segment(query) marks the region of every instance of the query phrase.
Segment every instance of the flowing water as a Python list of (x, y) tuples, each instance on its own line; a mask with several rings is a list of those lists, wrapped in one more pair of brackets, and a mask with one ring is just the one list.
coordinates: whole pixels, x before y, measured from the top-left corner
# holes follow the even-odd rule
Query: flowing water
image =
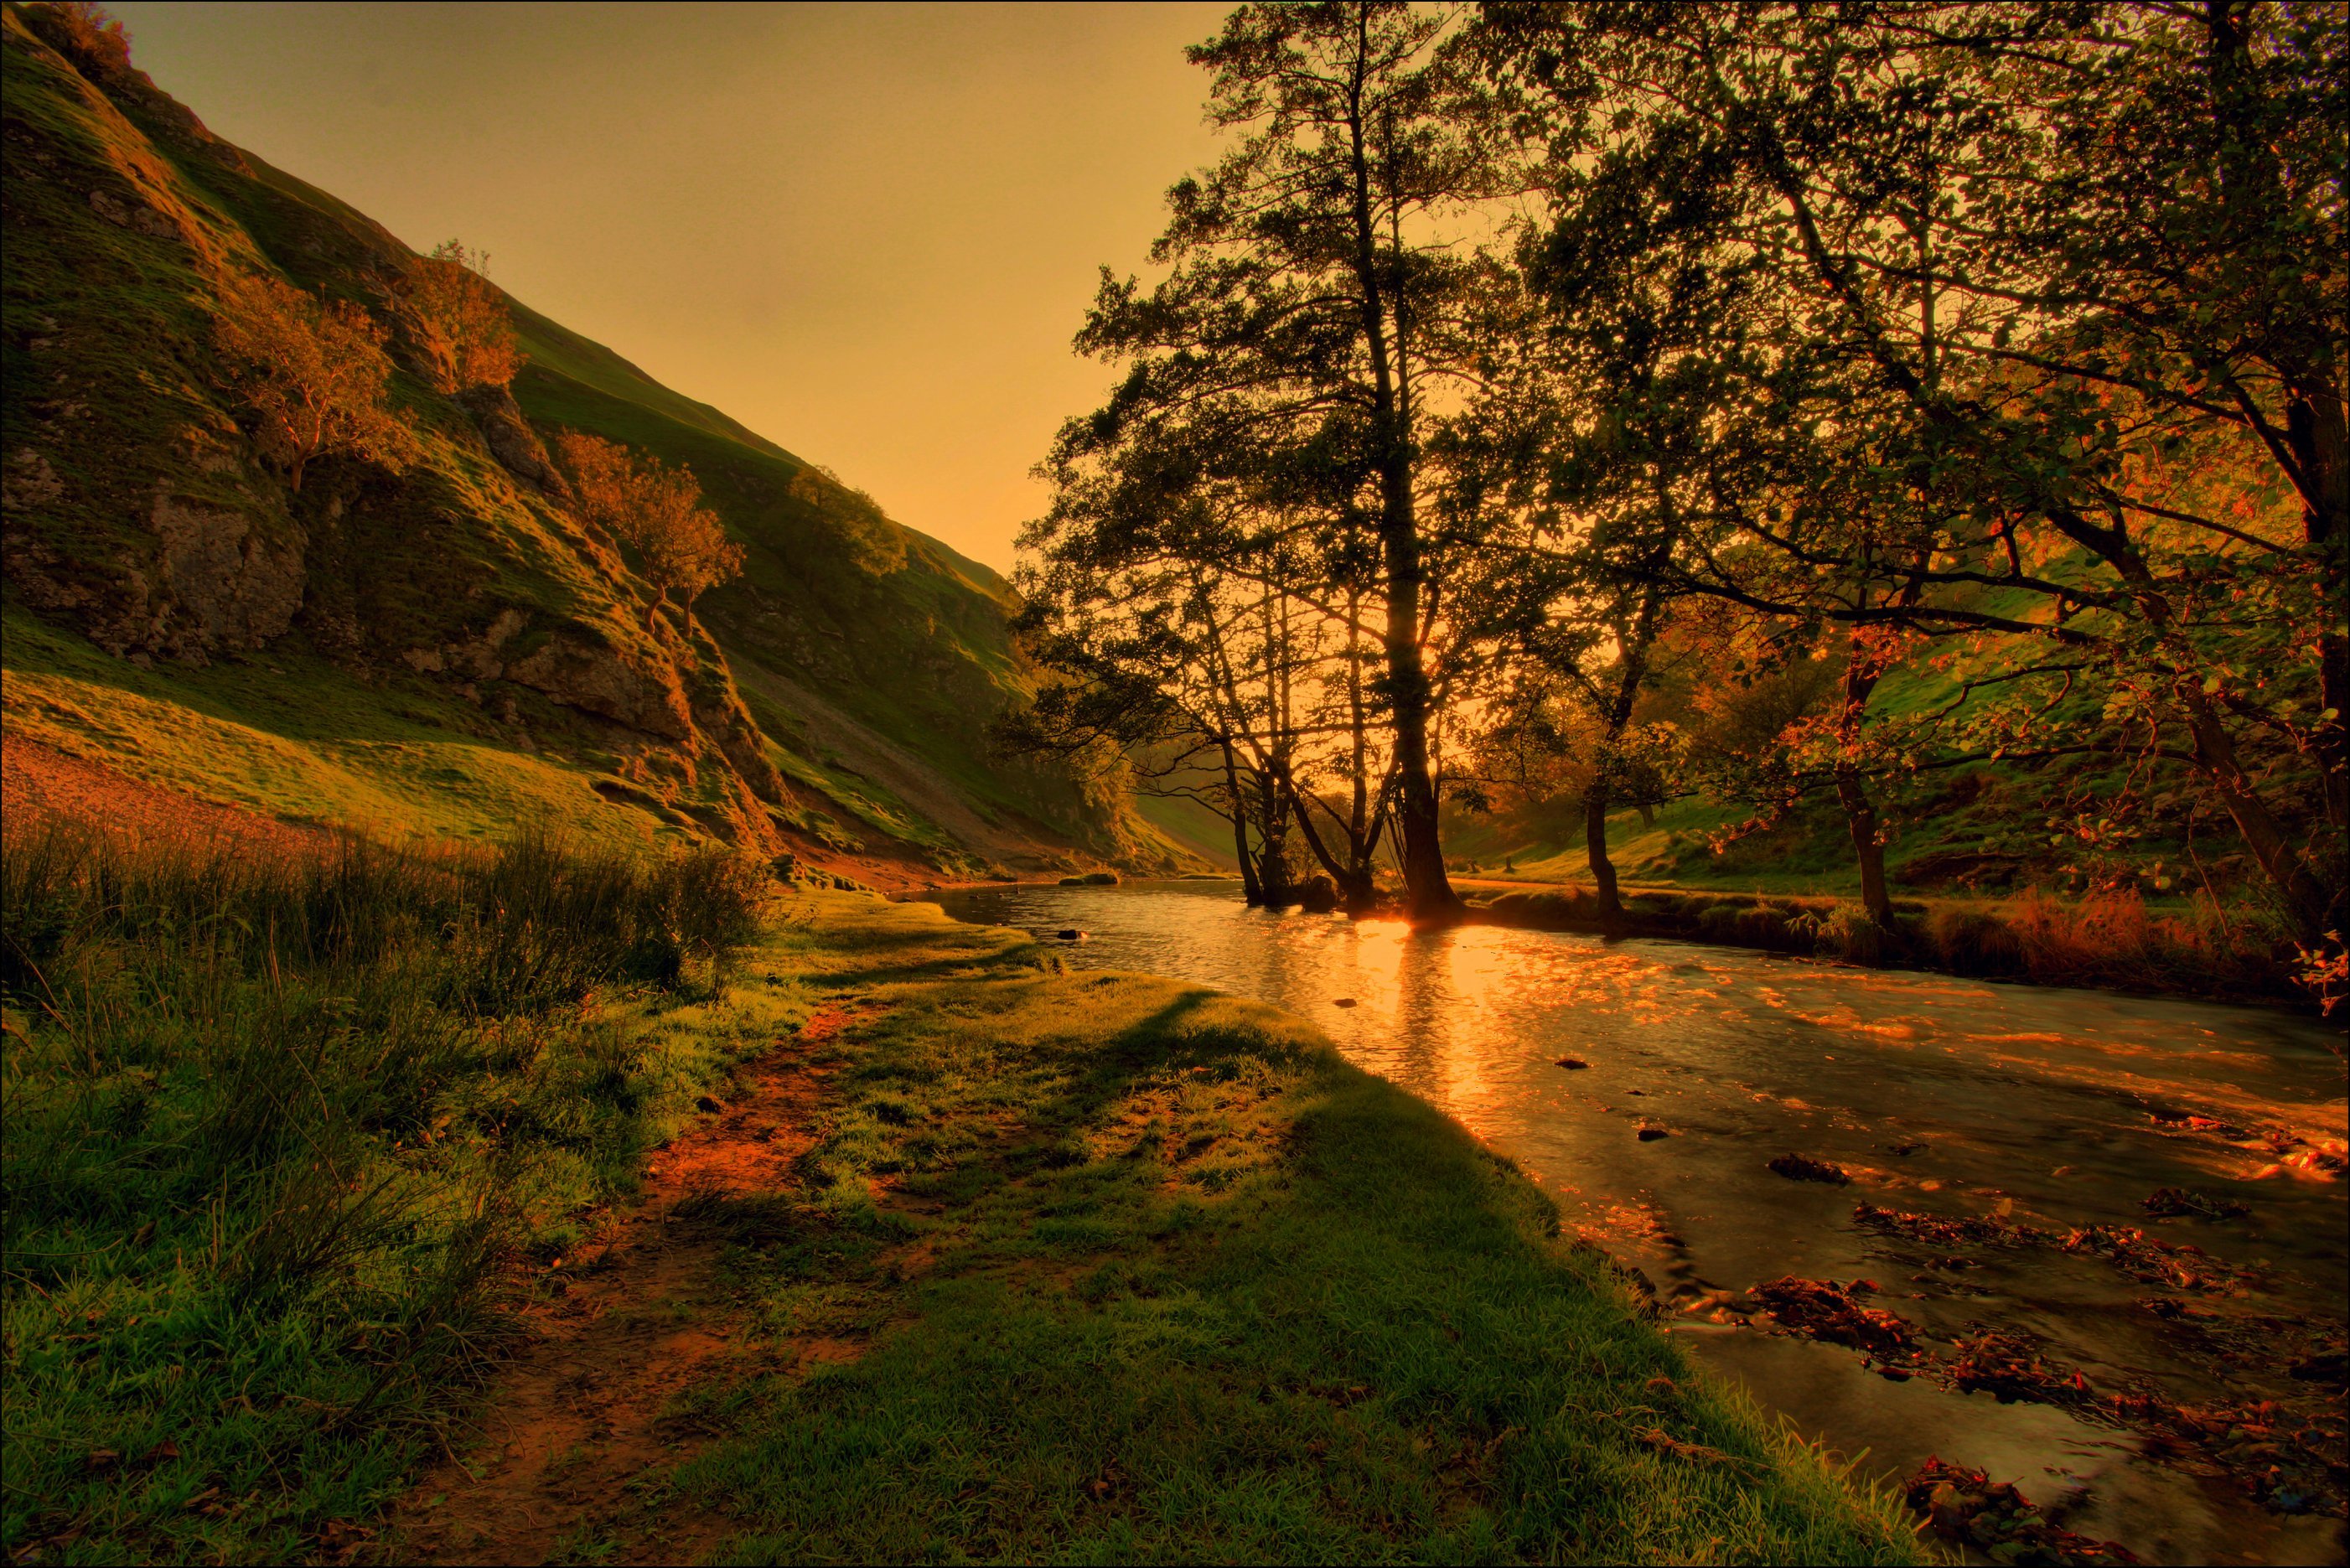
[[(957, 919), (1088, 935), (1058, 949), (1072, 965), (1152, 971), (1268, 1001), (1314, 1021), (1353, 1062), (1430, 1099), (1527, 1171), (1560, 1205), (1564, 1224), (1653, 1280), (1669, 1333), (1869, 1476), (1906, 1476), (1932, 1454), (2013, 1482), (2068, 1528), (2167, 1562), (2345, 1562), (2344, 1527), (2291, 1480), (2259, 1474), (2305, 1418), (2340, 1423), (2339, 1392), (2309, 1376), (2314, 1358), (2341, 1348), (2350, 1264), (2344, 1179), (2345, 1076), (2329, 1026), (2280, 1012), (1862, 970), (1709, 946), (1471, 926), (1418, 934), (1400, 924), (1247, 909), (1232, 883), (1193, 881), (1098, 888), (974, 888), (935, 895)], [(1784, 1276), (1876, 1283), (1864, 1301), (1913, 1321), (1948, 1359), (1954, 1342), (1998, 1330), (2073, 1386), (2038, 1397), (1954, 1391), (1947, 1376), (1885, 1376), (1854, 1349), (1775, 1331), (1739, 1293)], [(2204, 1410), (2275, 1397), (2290, 1406), (2203, 1442), (2183, 1442), (2116, 1418), (2101, 1402), (2139, 1393)], [(1932, 1240), (1855, 1216), (1856, 1206), (1998, 1220), (2039, 1244)], [(2092, 1225), (2128, 1227), (2208, 1252), (2065, 1251), (2058, 1239)], [(2143, 1200), (2166, 1187), (2248, 1207), (2239, 1219), (2150, 1218)], [(1842, 1167), (1848, 1187), (1785, 1179), (1767, 1163), (1788, 1153)]]

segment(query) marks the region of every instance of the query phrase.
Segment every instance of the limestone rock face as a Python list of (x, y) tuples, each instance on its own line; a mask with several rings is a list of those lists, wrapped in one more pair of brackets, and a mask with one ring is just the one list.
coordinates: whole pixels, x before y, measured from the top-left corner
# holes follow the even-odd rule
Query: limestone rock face
[(538, 691), (553, 701), (665, 739), (683, 742), (692, 732), (691, 716), (683, 695), (672, 680), (632, 665), (613, 649), (560, 632), (537, 649), (504, 666), (504, 678)]
[(567, 498), (570, 489), (559, 471), (556, 469), (538, 433), (524, 416), (507, 387), (475, 387), (459, 395), (458, 401), (473, 414), (493, 456), (505, 470), (551, 495)]
[(256, 649), (288, 630), (301, 605), (304, 584), (303, 553), (298, 539), (283, 544), (263, 539), (242, 514), (182, 501), (159, 489), (150, 521), (162, 546), (156, 566), (157, 584), (189, 627), (201, 649)]

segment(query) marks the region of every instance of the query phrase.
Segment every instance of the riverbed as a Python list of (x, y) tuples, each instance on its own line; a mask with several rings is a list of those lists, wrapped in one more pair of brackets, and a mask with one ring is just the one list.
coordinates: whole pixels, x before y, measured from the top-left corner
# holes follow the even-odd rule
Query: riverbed
[[(2307, 1486), (2306, 1422), (2340, 1422), (2339, 1356), (2350, 1281), (2344, 1068), (2332, 1026), (2289, 1012), (1859, 969), (1701, 945), (1471, 926), (1418, 934), (1401, 923), (1247, 909), (1232, 882), (1190, 881), (1097, 888), (970, 888), (934, 895), (957, 919), (1034, 929), (1074, 966), (1149, 971), (1258, 998), (1312, 1019), (1351, 1061), (1430, 1099), (1521, 1167), (1559, 1203), (1565, 1231), (1605, 1248), (1652, 1284), (1669, 1333), (1872, 1479), (1908, 1476), (1931, 1455), (2012, 1481), (2068, 1530), (2121, 1542), (2149, 1562), (2345, 1563), (2345, 1533), (2327, 1485)], [(1869, 1284), (1855, 1299), (1916, 1325), (1936, 1375), (1796, 1334), (1753, 1304), (1752, 1287), (1786, 1277)], [(1984, 1345), (2029, 1353), (2032, 1374), (1968, 1393), (1939, 1371)], [(1787, 1155), (1836, 1169), (1846, 1181), (1794, 1179), (1770, 1167)], [(2165, 1188), (2192, 1195), (2189, 1213), (2158, 1217), (2146, 1201)], [(1920, 1230), (1918, 1216), (1973, 1222), (1967, 1241)], [(2182, 1442), (2181, 1408), (2219, 1426)]]

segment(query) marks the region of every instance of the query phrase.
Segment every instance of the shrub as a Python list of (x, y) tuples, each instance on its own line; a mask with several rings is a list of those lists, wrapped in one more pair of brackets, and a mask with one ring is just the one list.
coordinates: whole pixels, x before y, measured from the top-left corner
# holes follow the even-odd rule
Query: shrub
[(322, 456), (348, 454), (398, 470), (406, 463), (414, 441), (385, 401), (391, 367), (382, 349), (386, 333), (362, 308), (347, 301), (327, 302), (275, 278), (255, 275), (230, 279), (223, 286), (222, 309), (214, 319), (214, 338), (224, 380), (246, 410), (254, 427), (251, 434), (265, 461), (285, 472), (290, 489), (299, 492), (307, 464)]
[(525, 361), (504, 296), (486, 279), (488, 255), (451, 238), (411, 264), (408, 295), (428, 335), (427, 347), (434, 355), (433, 378), (437, 389), (451, 394), (481, 386), (509, 386)]
[(1926, 937), (1939, 965), (1960, 975), (1991, 978), (2013, 976), (2023, 972), (2022, 945), (2006, 922), (1986, 909), (1945, 904), (1932, 910), (1927, 921)]
[(91, 0), (54, 0), (50, 3), (26, 7), (26, 14), (45, 39), (82, 64), (95, 67), (103, 71), (118, 71), (129, 67), (131, 38), (124, 25)]
[(654, 628), (660, 608), (675, 591), (690, 620), (692, 601), (704, 590), (740, 573), (743, 549), (727, 539), (718, 516), (702, 506), (700, 489), (689, 467), (668, 468), (656, 458), (579, 431), (564, 431), (557, 439), (557, 450), (573, 483), (582, 516), (635, 547), (657, 595), (647, 607), (646, 629)]

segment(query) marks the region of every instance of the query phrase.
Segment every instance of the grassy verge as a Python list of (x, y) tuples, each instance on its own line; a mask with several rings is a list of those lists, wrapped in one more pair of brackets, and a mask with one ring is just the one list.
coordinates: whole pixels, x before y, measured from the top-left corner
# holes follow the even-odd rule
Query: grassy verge
[(2222, 1000), (2310, 1002), (2312, 994), (2285, 950), (2239, 944), (2233, 932), (2213, 921), (2157, 913), (2134, 891), (2064, 900), (2036, 890), (2005, 900), (1897, 900), (1890, 929), (1872, 922), (1857, 901), (1831, 898), (1672, 890), (1626, 890), (1622, 921), (1605, 921), (1590, 888), (1572, 886), (1471, 897), (1471, 919), (1533, 929), (1663, 937), (2045, 985), (2106, 988)]
[(0, 1541), (13, 1562), (280, 1561), (329, 1555), (397, 1491), (510, 1333), (504, 1303), (524, 1259), (567, 1247), (583, 1213), (633, 1186), (644, 1148), (666, 1137), (790, 999), (763, 987), (726, 987), (721, 970), (755, 929), (760, 884), (715, 857), (659, 861), (563, 853), (542, 842), (483, 852), (398, 853), (354, 841), (314, 861), (229, 858), (196, 846), (122, 845), (88, 833), (12, 822), (0, 848), (0, 974), (7, 1036), (0, 1068), (7, 1460)]
[(1749, 1407), (1704, 1378), (1638, 1312), (1603, 1257), (1561, 1243), (1547, 1199), (1430, 1106), (1347, 1064), (1304, 1023), (1263, 1007), (1145, 976), (1052, 973), (1053, 962), (1006, 932), (952, 925), (931, 908), (833, 899), (786, 933), (776, 957), (820, 998), (887, 1010), (844, 1037), (827, 1121), (795, 1189), (712, 1206), (737, 1292), (762, 1335), (829, 1347), (816, 1366), (705, 1394), (702, 1418), (729, 1434), (650, 1506), (719, 1508), (743, 1526), (725, 1560), (1912, 1561), (1919, 1549), (1893, 1501), (1857, 1494)]

